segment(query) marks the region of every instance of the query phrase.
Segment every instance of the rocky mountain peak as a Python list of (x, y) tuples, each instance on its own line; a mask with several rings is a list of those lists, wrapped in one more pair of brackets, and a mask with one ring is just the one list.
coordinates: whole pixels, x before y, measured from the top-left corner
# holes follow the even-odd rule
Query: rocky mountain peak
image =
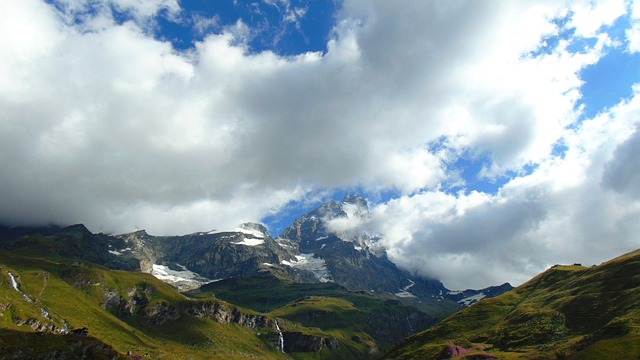
[(343, 217), (347, 214), (343, 211), (342, 204), (337, 202), (333, 200), (329, 200), (318, 208), (308, 214), (310, 218), (311, 217), (316, 217), (320, 218), (324, 220), (332, 219), (338, 217)]
[(92, 234), (86, 227), (85, 225), (81, 224), (74, 224), (76, 225), (71, 225), (64, 228), (63, 231), (70, 233), (75, 233), (84, 235), (88, 235)]
[(348, 194), (344, 196), (343, 200), (343, 204), (350, 204), (355, 205), (359, 208), (364, 209), (368, 212), (369, 211), (368, 207), (368, 203), (367, 200), (360, 196), (356, 194)]
[(240, 229), (247, 230), (253, 232), (257, 232), (262, 234), (266, 236), (268, 235), (268, 231), (266, 227), (262, 224), (256, 223), (247, 222), (240, 225), (239, 226)]

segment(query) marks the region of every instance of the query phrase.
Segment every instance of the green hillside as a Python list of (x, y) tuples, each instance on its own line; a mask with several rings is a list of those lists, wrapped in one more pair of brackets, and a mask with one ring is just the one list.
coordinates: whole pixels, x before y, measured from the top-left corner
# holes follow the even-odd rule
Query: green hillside
[[(329, 337), (339, 340), (342, 349), (333, 352), (346, 359), (371, 356), (376, 358), (381, 353), (411, 334), (430, 327), (449, 314), (459, 309), (459, 305), (453, 302), (430, 302), (404, 298), (402, 303), (397, 298), (387, 299), (361, 292), (353, 292), (333, 283), (323, 283), (307, 284), (284, 281), (269, 274), (257, 277), (228, 279), (206, 285), (197, 290), (187, 293), (190, 296), (197, 298), (214, 296), (219, 299), (276, 317), (289, 320), (289, 324), (297, 324), (305, 327), (307, 332), (311, 331), (318, 335)], [(320, 353), (312, 355), (317, 358), (322, 358)]]
[[(302, 284), (285, 281), (269, 275), (246, 278), (229, 279), (210, 284), (185, 296), (167, 284), (148, 274), (111, 269), (85, 260), (69, 259), (63, 256), (80, 251), (58, 246), (54, 240), (36, 235), (14, 242), (5, 242), (11, 251), (0, 250), (0, 358), (46, 358), (58, 353), (60, 358), (112, 359), (140, 357), (170, 359), (249, 358), (272, 359), (358, 359), (375, 358), (408, 335), (429, 327), (445, 316), (445, 305), (425, 303), (412, 299), (385, 299), (360, 292), (351, 292), (336, 284)], [(279, 328), (283, 337), (285, 354), (279, 349)], [(89, 250), (94, 248), (85, 246), (90, 258), (102, 260)], [(458, 305), (451, 302), (452, 312)], [(93, 246), (104, 246), (99, 240)]]
[(483, 300), (474, 306), (453, 315), (434, 327), (408, 339), (385, 356), (390, 359), (425, 359), (450, 358), (452, 354), (474, 358), (527, 359), (640, 359), (640, 251), (636, 251), (597, 266), (585, 267), (577, 265), (567, 266), (555, 266), (514, 290), (496, 298)]
[[(6, 252), (0, 253), (0, 358), (47, 357), (57, 350), (58, 358), (110, 358), (129, 355), (145, 355), (149, 358), (178, 359), (207, 359), (213, 357), (234, 359), (255, 358), (275, 359), (286, 358), (275, 346), (276, 333), (269, 319), (257, 316), (249, 310), (243, 310), (220, 301), (188, 299), (168, 285), (147, 274), (111, 270), (85, 262), (60, 259), (54, 260), (25, 257)], [(254, 319), (265, 319), (264, 326), (249, 326)], [(19, 291), (14, 288), (11, 277), (15, 277)], [(219, 314), (234, 314), (226, 319)], [(61, 335), (74, 330), (76, 334)]]

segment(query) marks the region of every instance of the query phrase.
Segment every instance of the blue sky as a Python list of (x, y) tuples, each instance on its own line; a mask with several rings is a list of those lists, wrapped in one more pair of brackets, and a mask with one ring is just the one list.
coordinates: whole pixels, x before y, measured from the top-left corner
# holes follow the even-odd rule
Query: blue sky
[(178, 234), (233, 227), (245, 221), (265, 222), (274, 237), (301, 214), (329, 199), (339, 200), (347, 193), (357, 193), (370, 200), (371, 218), (352, 220), (352, 230), (378, 234), (393, 261), (413, 272), (442, 279), (448, 287), (480, 287), (508, 281), (517, 283), (557, 262), (595, 263), (639, 247), (640, 209), (637, 150), (640, 103), (640, 4), (631, 0), (586, 0), (542, 1), (533, 5), (511, 1), (446, 3), (431, 1), (398, 3), (379, 0), (305, 1), (297, 0), (216, 1), (138, 0), (7, 0), (0, 7), (0, 160), (4, 170), (0, 178), (0, 222), (11, 224), (84, 223), (93, 231), (121, 233), (143, 228), (153, 234)]
[[(295, 55), (307, 52), (325, 52), (330, 33), (334, 25), (334, 14), (338, 5), (332, 0), (300, 1), (281, 2), (277, 1), (266, 2), (225, 0), (221, 1), (192, 1), (180, 2), (183, 11), (178, 21), (170, 15), (158, 18), (157, 36), (171, 42), (176, 49), (191, 49), (196, 43), (211, 33), (221, 33), (224, 29), (241, 21), (254, 31), (248, 44), (250, 52), (272, 51), (280, 55)], [(210, 19), (215, 19), (215, 23), (204, 34), (194, 27), (194, 22), (201, 18)]]
[[(252, 53), (270, 51), (282, 56), (293, 56), (310, 52), (327, 52), (327, 44), (336, 21), (336, 12), (341, 6), (338, 0), (294, 1), (227, 1), (184, 1), (180, 3), (182, 11), (179, 17), (166, 14), (157, 18), (158, 24), (154, 31), (158, 39), (170, 41), (174, 48), (184, 51), (194, 48), (196, 43), (212, 33), (220, 34), (240, 21), (248, 26), (251, 32), (246, 51)], [(585, 107), (579, 119), (591, 118), (632, 95), (632, 85), (640, 81), (640, 53), (630, 53), (622, 46), (609, 48), (598, 62), (583, 69), (580, 74), (583, 83), (580, 89), (582, 96), (576, 105)], [(467, 153), (447, 165), (452, 172), (458, 173), (463, 183), (446, 184), (444, 190), (451, 193), (476, 191), (493, 194), (517, 174), (512, 171), (495, 177), (482, 176), (482, 169), (492, 162), (490, 154), (473, 154)], [(275, 237), (302, 214), (311, 210), (328, 199), (341, 200), (345, 193), (356, 193), (369, 198), (367, 191), (357, 187), (336, 189), (321, 189), (307, 197), (314, 200), (293, 200), (285, 205), (282, 211), (262, 218)], [(545, 45), (538, 53), (549, 52), (562, 41), (569, 41), (576, 35), (567, 18), (563, 16), (554, 22), (565, 29), (543, 39)], [(630, 25), (630, 13), (616, 19), (613, 24), (606, 26), (606, 33), (615, 41), (625, 43), (625, 31)], [(596, 44), (596, 39), (576, 37), (570, 45), (571, 52), (580, 53)], [(201, 18), (214, 19), (215, 24), (210, 27), (207, 33), (201, 33), (193, 23)], [(381, 195), (376, 193), (374, 201), (384, 203), (400, 194), (390, 191)], [(520, 174), (529, 172), (536, 164), (531, 164), (519, 170)], [(299, 14), (292, 20), (290, 14)]]

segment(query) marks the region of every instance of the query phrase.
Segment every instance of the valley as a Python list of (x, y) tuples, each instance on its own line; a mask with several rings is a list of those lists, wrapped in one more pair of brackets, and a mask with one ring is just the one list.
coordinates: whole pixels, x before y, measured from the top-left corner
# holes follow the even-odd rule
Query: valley
[[(636, 251), (597, 266), (557, 265), (515, 289), (508, 284), (477, 290), (450, 290), (437, 280), (417, 277), (397, 267), (388, 259), (375, 234), (362, 233), (348, 234), (331, 231), (329, 224), (333, 219), (367, 215), (366, 203), (362, 199), (346, 197), (343, 204), (331, 201), (302, 216), (274, 240), (260, 224), (243, 224), (232, 230), (202, 232), (177, 236), (152, 236), (143, 231), (120, 235), (94, 234), (81, 225), (35, 229), (3, 228), (0, 244), (0, 358), (95, 358), (116, 359), (137, 358), (180, 359), (185, 358), (360, 359), (502, 358), (509, 359), (622, 358), (639, 355), (640, 317), (640, 252)], [(31, 340), (38, 334), (43, 334), (42, 341)]]
[[(78, 349), (88, 358), (129, 358), (141, 355), (152, 358), (272, 358), (327, 359), (378, 358), (406, 337), (429, 328), (475, 299), (491, 294), (492, 289), (451, 292), (437, 280), (420, 278), (400, 269), (388, 259), (375, 234), (356, 234), (352, 236), (330, 231), (328, 221), (353, 216), (367, 216), (367, 205), (363, 198), (349, 196), (341, 203), (331, 201), (303, 216), (274, 240), (262, 225), (247, 223), (227, 231), (214, 230), (178, 236), (152, 236), (143, 231), (120, 235), (94, 234), (82, 225), (38, 228), (3, 228), (0, 246), (1, 281), (0, 318), (6, 331), (5, 343), (0, 352), (12, 356), (28, 351), (32, 358), (51, 356), (52, 346), (14, 347), (9, 339), (18, 332), (48, 334), (44, 344), (58, 341), (56, 353), (63, 358), (74, 358)], [(512, 288), (507, 284), (493, 289), (495, 296)]]

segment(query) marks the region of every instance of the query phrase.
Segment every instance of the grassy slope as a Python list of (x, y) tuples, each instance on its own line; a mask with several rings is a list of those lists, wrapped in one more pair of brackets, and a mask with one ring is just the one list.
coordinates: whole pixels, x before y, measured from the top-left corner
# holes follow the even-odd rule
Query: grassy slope
[(410, 338), (403, 344), (388, 354), (388, 358), (410, 359), (436, 358), (447, 344), (454, 344), (467, 348), (479, 345), (489, 349), (489, 353), (505, 359), (516, 358), (639, 358), (640, 351), (640, 251), (634, 251), (596, 267), (566, 266), (552, 268), (512, 291), (494, 299), (487, 299), (463, 311), (453, 315), (433, 328)]
[[(257, 336), (257, 331), (232, 324), (220, 324), (208, 319), (201, 319), (184, 316), (162, 326), (152, 326), (135, 315), (117, 316), (99, 306), (107, 289), (115, 289), (122, 297), (135, 288), (153, 289), (148, 295), (151, 304), (158, 302), (176, 303), (190, 301), (168, 285), (147, 274), (113, 271), (95, 265), (69, 260), (48, 260), (20, 256), (0, 251), (0, 326), (5, 330), (0, 335), (1, 341), (7, 342), (16, 334), (6, 331), (13, 330), (25, 332), (33, 331), (28, 325), (18, 325), (20, 320), (35, 319), (42, 323), (55, 325), (60, 328), (66, 325), (71, 329), (88, 328), (90, 336), (110, 345), (121, 354), (148, 354), (154, 358), (175, 359), (193, 358), (200, 359), (215, 357), (230, 358), (284, 358), (265, 335)], [(19, 293), (13, 289), (8, 272), (17, 277), (22, 291), (35, 301), (29, 302)], [(45, 351), (52, 340), (32, 344), (36, 351)], [(45, 318), (40, 309), (45, 309), (49, 314), (50, 319)], [(55, 339), (56, 335), (48, 335), (47, 339)], [(7, 346), (3, 351), (11, 351)]]
[[(269, 330), (261, 332), (231, 324), (219, 324), (211, 320), (184, 316), (159, 326), (152, 325), (139, 315), (114, 314), (99, 305), (105, 301), (105, 292), (116, 291), (118, 297), (129, 298), (132, 289), (147, 289), (146, 296), (150, 305), (157, 303), (177, 304), (187, 302), (211, 301), (211, 294), (206, 291), (196, 292), (194, 298), (187, 298), (168, 285), (147, 274), (107, 269), (88, 262), (59, 258), (37, 258), (0, 251), (0, 328), (0, 357), (30, 348), (31, 355), (52, 350), (93, 345), (97, 349), (88, 357), (106, 358), (116, 352), (120, 354), (148, 354), (151, 358), (180, 359), (187, 358), (202, 359), (214, 357), (229, 359), (259, 358), (332, 359), (374, 358), (391, 343), (377, 340), (371, 336), (372, 327), (382, 328), (390, 326), (382, 319), (369, 316), (374, 313), (406, 319), (408, 311), (416, 312), (395, 300), (383, 300), (369, 295), (350, 292), (334, 284), (306, 284), (286, 283), (276, 279), (236, 279), (230, 282), (237, 285), (226, 293), (235, 295), (235, 300), (246, 307), (257, 307), (269, 316), (289, 320), (280, 322), (281, 328), (286, 331), (337, 339), (341, 345), (336, 349), (283, 355), (274, 348), (274, 334)], [(37, 319), (40, 323), (73, 329), (89, 328), (89, 338), (54, 335), (36, 335), (28, 324), (18, 325), (29, 319)], [(16, 276), (22, 291), (35, 301), (29, 302), (11, 286), (9, 272)], [(44, 309), (50, 314), (47, 320), (40, 309)], [(21, 335), (22, 342), (13, 341)]]
[[(340, 348), (316, 353), (295, 353), (294, 358), (359, 358), (377, 356), (410, 331), (393, 327), (395, 321), (407, 328), (408, 317), (419, 309), (430, 325), (459, 308), (454, 302), (419, 301), (413, 299), (385, 300), (362, 293), (353, 293), (335, 284), (301, 284), (282, 281), (273, 277), (236, 279), (229, 279), (212, 284), (186, 298), (169, 286), (146, 274), (112, 270), (87, 261), (94, 261), (109, 266), (114, 265), (105, 257), (110, 239), (100, 234), (90, 234), (83, 226), (76, 226), (55, 237), (34, 235), (1, 244), (11, 252), (0, 251), (0, 326), (29, 332), (29, 325), (16, 326), (20, 320), (37, 319), (44, 323), (51, 323), (59, 328), (88, 328), (91, 336), (112, 346), (120, 353), (148, 354), (170, 358), (180, 358), (186, 354), (195, 358), (206, 358), (212, 355), (228, 358), (257, 356), (278, 358), (283, 356), (273, 347), (273, 334), (268, 332), (258, 336), (256, 331), (234, 325), (222, 325), (210, 320), (184, 317), (163, 326), (152, 326), (138, 317), (112, 313), (99, 306), (105, 301), (105, 291), (116, 288), (118, 296), (126, 298), (131, 289), (143, 287), (154, 288), (152, 292), (145, 295), (152, 302), (166, 302), (171, 304), (211, 299), (212, 293), (217, 298), (271, 316), (277, 316), (291, 321), (280, 321), (283, 330), (337, 339), (340, 343)], [(23, 291), (37, 301), (27, 304), (20, 294), (11, 288), (8, 271), (19, 277)], [(380, 333), (397, 332), (395, 340), (385, 339)], [(40, 307), (51, 313), (51, 319), (42, 318)], [(86, 261), (70, 261), (67, 257), (87, 257)], [(130, 264), (119, 264), (115, 267), (128, 268)], [(384, 315), (369, 317), (371, 313)], [(2, 311), (3, 304), (7, 306), (6, 311)], [(0, 338), (8, 336), (0, 333)]]
[[(391, 347), (397, 340), (384, 339), (391, 332), (403, 332), (402, 327), (407, 327), (405, 335), (410, 333), (407, 323), (409, 317), (421, 310), (423, 314), (434, 314), (430, 319), (430, 325), (459, 308), (458, 304), (420, 302), (408, 299), (402, 302), (396, 299), (384, 299), (360, 292), (351, 292), (336, 284), (303, 284), (284, 281), (268, 275), (260, 277), (229, 279), (207, 285), (188, 294), (194, 297), (208, 297), (213, 296), (238, 305), (292, 321), (284, 327), (300, 324), (307, 329), (291, 329), (291, 330), (335, 338), (341, 342), (341, 348), (333, 354), (340, 358), (348, 358), (372, 356)], [(320, 358), (328, 354), (305, 354), (302, 358)]]

